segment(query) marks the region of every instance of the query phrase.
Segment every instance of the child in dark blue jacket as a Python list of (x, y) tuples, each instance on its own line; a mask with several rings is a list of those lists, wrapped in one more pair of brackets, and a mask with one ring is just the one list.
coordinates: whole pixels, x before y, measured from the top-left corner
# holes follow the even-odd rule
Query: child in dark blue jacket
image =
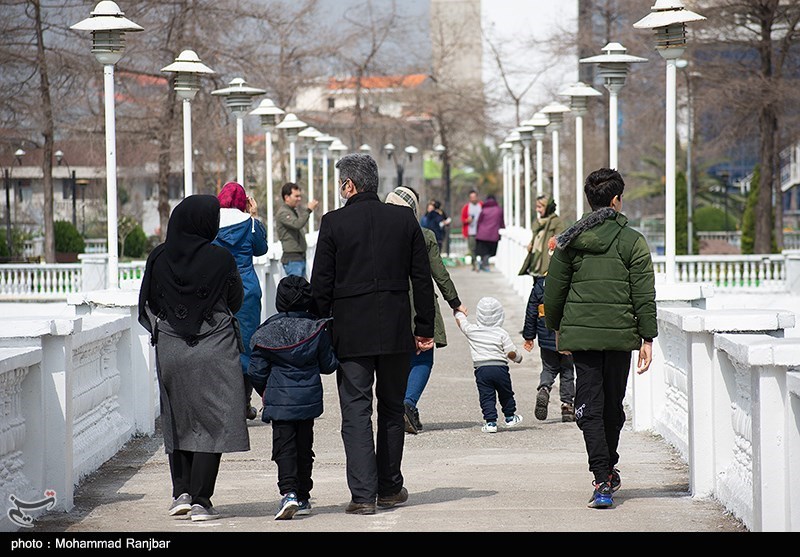
[(329, 319), (319, 319), (308, 311), (311, 305), (312, 294), (309, 282), (302, 276), (287, 276), (281, 280), (277, 288), (276, 305), (277, 313), (265, 321), (256, 331), (251, 339), (252, 351), (248, 373), (251, 383), (263, 400), (262, 421), (272, 423), (273, 439), (272, 460), (278, 465), (278, 485), (282, 498), (275, 520), (291, 519), (295, 515), (310, 514), (311, 506), (309, 500), (312, 487), (313, 445), (313, 421), (323, 413), (323, 389), (320, 373), (330, 374), (337, 369), (338, 364), (326, 326)]

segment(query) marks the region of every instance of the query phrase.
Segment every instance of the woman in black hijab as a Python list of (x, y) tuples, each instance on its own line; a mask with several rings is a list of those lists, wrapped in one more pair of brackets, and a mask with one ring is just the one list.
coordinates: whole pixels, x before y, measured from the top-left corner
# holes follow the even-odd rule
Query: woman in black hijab
[(220, 206), (216, 195), (194, 195), (186, 198), (175, 207), (170, 218), (165, 242), (154, 249), (148, 258), (139, 298), (139, 321), (151, 334), (151, 342), (155, 347), (160, 392), (162, 428), (172, 476), (173, 500), (168, 513), (173, 516), (190, 514), (193, 521), (211, 520), (220, 517), (211, 502), (222, 453), (250, 450), (243, 399), (245, 388), (239, 360), (241, 342), (234, 314), (242, 305), (243, 287), (234, 258), (226, 249), (211, 244), (219, 229)]

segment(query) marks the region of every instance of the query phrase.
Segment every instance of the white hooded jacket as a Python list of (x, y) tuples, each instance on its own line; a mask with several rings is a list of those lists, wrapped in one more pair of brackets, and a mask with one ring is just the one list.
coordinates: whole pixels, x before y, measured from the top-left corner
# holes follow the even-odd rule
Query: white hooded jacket
[(469, 344), (474, 367), (489, 365), (507, 365), (509, 353), (514, 352), (516, 357), (513, 361), (520, 363), (523, 357), (511, 339), (509, 334), (502, 326), (504, 319), (504, 311), (499, 301), (491, 297), (484, 297), (479, 300), (476, 310), (477, 318), (477, 324), (470, 323), (466, 315), (458, 311), (455, 316), (461, 330), (465, 335)]

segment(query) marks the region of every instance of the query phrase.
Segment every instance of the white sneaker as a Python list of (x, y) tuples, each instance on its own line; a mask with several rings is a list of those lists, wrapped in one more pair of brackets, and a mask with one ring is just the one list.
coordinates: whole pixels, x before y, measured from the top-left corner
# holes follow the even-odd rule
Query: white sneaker
[(504, 421), (504, 425), (507, 427), (513, 427), (517, 425), (523, 421), (523, 417), (520, 415), (518, 415), (514, 414), (516, 415), (510, 417), (506, 417)]
[(496, 433), (497, 431), (497, 426), (496, 422), (490, 421), (491, 422), (486, 422), (482, 427), (482, 432), (487, 433)]

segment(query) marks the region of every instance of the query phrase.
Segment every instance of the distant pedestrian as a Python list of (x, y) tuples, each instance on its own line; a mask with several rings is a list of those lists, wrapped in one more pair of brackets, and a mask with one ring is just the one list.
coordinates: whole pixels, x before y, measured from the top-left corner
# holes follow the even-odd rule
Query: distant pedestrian
[[(434, 349), (418, 352), (415, 348), (411, 355), (411, 365), (404, 402), (405, 408), (405, 432), (417, 435), (423, 428), (417, 406), (430, 377), (434, 363)], [(455, 311), (460, 311), (466, 314), (466, 309), (460, 301), (456, 288), (442, 260), (433, 231), (423, 228), (422, 230), (425, 240), (432, 277), (446, 303)], [(386, 203), (410, 208), (416, 219), (418, 198), (416, 191), (409, 187), (398, 187), (387, 195)], [(437, 300), (434, 305), (435, 309), (434, 343), (436, 348), (444, 348), (447, 344), (445, 328)], [(412, 320), (414, 314), (412, 303)], [(412, 301), (414, 293), (411, 289)]]
[(502, 209), (497, 202), (494, 195), (488, 195), (482, 206), (478, 219), (476, 235), (476, 249), (479, 260), (479, 269), (483, 271), (490, 271), (490, 258), (495, 256), (497, 252), (497, 248), (500, 238), (500, 230), (505, 228), (504, 218)]
[(471, 190), (469, 193), (469, 200), (463, 207), (461, 212), (462, 234), (467, 240), (467, 245), (473, 271), (479, 271), (478, 260), (476, 250), (476, 239), (478, 220), (482, 207), (482, 203), (480, 202), (477, 191)]
[(536, 418), (543, 421), (547, 418), (550, 393), (556, 378), (559, 378), (559, 393), (561, 404), (562, 422), (574, 422), (574, 393), (575, 389), (573, 364), (571, 355), (559, 353), (556, 348), (555, 332), (546, 327), (544, 316), (544, 289), (551, 256), (555, 247), (555, 237), (564, 231), (564, 225), (556, 212), (556, 204), (546, 196), (540, 196), (536, 202), (536, 210), (538, 217), (532, 231), (532, 238), (528, 248), (528, 255), (519, 273), (521, 275), (528, 274), (533, 277), (533, 283), (526, 308), (523, 332), (524, 343), (523, 348), (529, 352), (533, 349), (534, 340), (538, 337), (542, 367), (537, 393), (534, 413)]
[(307, 244), (305, 236), (305, 230), (309, 219), (318, 205), (318, 200), (310, 199), (306, 208), (301, 208), (302, 194), (300, 187), (296, 184), (291, 182), (283, 185), (281, 191), (283, 203), (278, 209), (275, 216), (275, 228), (282, 247), (281, 263), (287, 276), (292, 275), (306, 277), (306, 270)]
[(503, 423), (506, 427), (515, 427), (524, 418), (516, 413), (517, 408), (508, 366), (508, 360), (518, 363), (522, 362), (522, 355), (517, 349), (506, 330), (502, 328), (504, 317), (503, 307), (497, 299), (490, 297), (482, 297), (476, 307), (477, 325), (471, 324), (465, 314), (459, 311), (455, 312), (456, 322), (466, 337), (469, 344), (484, 422), (482, 431), (488, 433), (497, 433), (498, 415), (496, 405), (499, 399), (504, 418)]
[(312, 301), (311, 286), (304, 277), (286, 276), (279, 282), (276, 295), (276, 314), (267, 319), (253, 335), (253, 350), (249, 370), (249, 375), (255, 389), (263, 398), (262, 422), (272, 423), (272, 460), (278, 465), (278, 487), (282, 497), (275, 520), (291, 519), (295, 514), (304, 515), (311, 513), (310, 494), (313, 484), (312, 477), (313, 459), (313, 421), (323, 413), (323, 388), (320, 375), (333, 373), (338, 365), (326, 326), (330, 319), (320, 319), (309, 312)]
[(439, 250), (441, 251), (445, 235), (445, 228), (447, 224), (447, 217), (441, 209), (441, 203), (437, 200), (430, 200), (427, 206), (426, 212), (421, 219), (420, 223), (422, 227), (432, 231), (434, 233)]
[[(371, 156), (359, 153), (343, 156), (336, 165), (340, 172), (340, 193), (346, 200), (345, 206), (322, 216), (311, 281), (316, 306), (320, 317), (333, 317), (333, 342), (340, 364), (337, 376), (348, 484), (352, 499), (345, 509), (348, 514), (374, 514), (377, 507), (390, 508), (408, 501), (408, 493), (401, 470), (404, 441), (404, 399), (412, 350), (426, 351), (433, 348), (435, 311), (431, 271), (422, 231), (418, 222), (408, 209), (382, 203), (377, 194), (379, 179), (377, 164)], [(408, 286), (413, 287), (415, 312), (413, 332)], [(377, 397), (377, 434), (373, 433), (373, 396)]]
[(247, 419), (254, 420), (257, 416), (257, 409), (251, 405), (252, 388), (246, 375), (249, 366), (250, 350), (250, 338), (261, 320), (261, 284), (254, 269), (253, 258), (266, 254), (268, 249), (265, 227), (258, 218), (258, 207), (254, 198), (247, 195), (242, 185), (235, 182), (228, 182), (217, 195), (220, 202), (220, 229), (213, 243), (227, 249), (234, 256), (244, 288), (244, 298), (241, 309), (235, 314), (240, 328), (244, 348), (244, 352), (240, 355), (242, 370), (245, 375)]
[(589, 469), (594, 476), (594, 490), (588, 507), (605, 508), (613, 506), (613, 494), (621, 485), (620, 473), (616, 466), (619, 460), (618, 445), (625, 418), (623, 403), (631, 360), (631, 351), (638, 350), (637, 374), (649, 370), (652, 358), (652, 340), (657, 334), (655, 294), (655, 279), (650, 251), (644, 236), (627, 226), (628, 220), (621, 212), (624, 182), (617, 170), (603, 168), (593, 172), (586, 178), (584, 191), (593, 211), (557, 237), (556, 249), (551, 259), (544, 294), (545, 318), (547, 327), (555, 331), (558, 350), (572, 354), (576, 372), (575, 412), (577, 424), (582, 431), (588, 455)]
[(220, 202), (214, 195), (190, 195), (177, 205), (170, 216), (166, 241), (151, 252), (147, 261), (139, 296), (139, 321), (150, 333), (156, 353), (156, 368), (160, 393), (160, 414), (165, 450), (169, 457), (173, 499), (168, 513), (173, 516), (190, 514), (192, 522), (219, 519), (221, 514), (211, 504), (222, 453), (248, 451), (250, 447), (244, 405), (245, 388), (240, 359), (242, 344), (233, 314), (240, 309), (243, 297), (243, 287), (234, 257), (226, 249), (212, 244), (217, 235), (220, 218)]

